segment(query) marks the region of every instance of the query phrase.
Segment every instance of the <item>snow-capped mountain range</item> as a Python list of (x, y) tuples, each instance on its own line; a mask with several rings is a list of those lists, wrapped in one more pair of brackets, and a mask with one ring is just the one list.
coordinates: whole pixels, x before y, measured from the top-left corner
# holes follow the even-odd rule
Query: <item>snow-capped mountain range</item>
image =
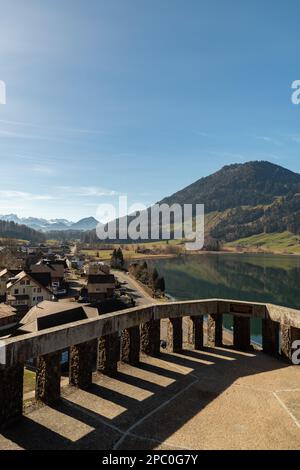
[(97, 227), (98, 221), (93, 217), (89, 217), (81, 219), (77, 222), (73, 222), (66, 219), (53, 219), (49, 220), (41, 218), (30, 217), (26, 218), (21, 218), (14, 214), (9, 214), (5, 215), (0, 215), (0, 220), (9, 221), (14, 222), (18, 224), (22, 224), (34, 229), (45, 232), (55, 230), (80, 230), (82, 231), (91, 230)]

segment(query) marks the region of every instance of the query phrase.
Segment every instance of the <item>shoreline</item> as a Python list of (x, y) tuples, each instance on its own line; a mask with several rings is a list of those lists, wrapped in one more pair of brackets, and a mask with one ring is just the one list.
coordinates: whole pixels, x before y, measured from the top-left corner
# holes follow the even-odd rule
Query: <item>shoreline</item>
[(268, 256), (291, 257), (300, 257), (300, 253), (285, 253), (265, 251), (249, 251), (223, 250), (218, 251), (209, 251), (189, 252), (185, 252), (178, 254), (156, 254), (158, 255), (145, 254), (142, 258), (141, 256), (137, 257), (133, 256), (126, 259), (126, 255), (124, 260), (128, 262), (133, 261), (156, 260), (163, 259), (173, 259), (186, 257), (193, 256), (200, 256), (209, 254), (210, 255), (219, 255), (217, 254), (226, 255), (259, 255)]
[[(142, 283), (129, 273), (127, 276), (132, 279), (135, 283), (137, 288), (142, 292), (148, 296), (150, 296), (153, 301), (153, 303), (160, 302), (158, 303), (169, 302), (173, 302), (180, 301), (180, 299), (175, 298), (177, 297), (172, 296), (167, 292), (165, 292), (164, 297), (163, 299), (156, 298), (151, 296), (146, 285), (145, 287)], [(227, 328), (223, 326), (223, 333), (224, 341), (229, 343), (229, 344), (233, 343), (233, 332), (232, 330)], [(251, 344), (252, 344), (257, 347), (261, 348), (262, 346), (262, 342), (256, 341), (252, 339), (251, 340)], [(207, 320), (208, 319), (204, 318), (204, 327), (207, 332)]]

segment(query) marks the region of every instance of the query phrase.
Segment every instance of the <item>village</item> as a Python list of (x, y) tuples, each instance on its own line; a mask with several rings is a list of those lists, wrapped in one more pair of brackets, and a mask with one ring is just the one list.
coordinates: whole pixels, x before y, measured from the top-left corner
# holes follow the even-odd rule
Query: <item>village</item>
[[(111, 259), (100, 261), (93, 251), (82, 251), (78, 249), (76, 243), (48, 243), (35, 245), (18, 241), (13, 241), (11, 246), (6, 240), (7, 245), (0, 247), (0, 339), (5, 339), (29, 333), (33, 333), (57, 326), (136, 306), (152, 304), (154, 292), (141, 282), (137, 281), (136, 269), (139, 265), (143, 274), (144, 264), (132, 263), (125, 263), (121, 248), (115, 249), (112, 253)], [(30, 392), (34, 389), (35, 381), (36, 363), (29, 360), (24, 372), (24, 392)], [(62, 350), (61, 361), (62, 369), (68, 370), (69, 352)], [(127, 266), (134, 275), (130, 275)]]
[(37, 306), (46, 305), (47, 301), (58, 303), (56, 310), (60, 308), (59, 306), (69, 304), (69, 308), (72, 309), (79, 304), (89, 304), (95, 306), (104, 311), (113, 310), (121, 306), (135, 306), (134, 296), (129, 295), (131, 289), (125, 289), (122, 284), (126, 284), (123, 279), (127, 272), (123, 260), (118, 267), (115, 260), (115, 266), (121, 270), (111, 270), (110, 261), (100, 261), (92, 255), (82, 254), (76, 254), (76, 247), (68, 243), (52, 245), (41, 244), (37, 246), (25, 245), (20, 244), (18, 251), (17, 260), (7, 261), (5, 266), (0, 264), (0, 337), (14, 334), (18, 329), (18, 325), (22, 325), (23, 331), (31, 311)]

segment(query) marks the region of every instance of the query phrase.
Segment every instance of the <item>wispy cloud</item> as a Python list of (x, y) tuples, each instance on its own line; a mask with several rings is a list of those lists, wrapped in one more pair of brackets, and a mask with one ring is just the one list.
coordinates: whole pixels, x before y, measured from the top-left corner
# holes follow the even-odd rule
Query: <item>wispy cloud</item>
[(42, 175), (49, 175), (49, 176), (54, 174), (55, 173), (53, 169), (48, 166), (44, 165), (35, 165), (32, 167), (32, 171), (35, 173)]
[(34, 135), (33, 135), (26, 133), (21, 133), (16, 131), (12, 131), (8, 130), (0, 129), (0, 136), (3, 137), (18, 139), (39, 139), (42, 137)]
[(71, 186), (62, 186), (58, 188), (58, 189), (63, 192), (67, 192), (74, 195), (81, 197), (95, 197), (112, 196), (116, 196), (120, 195), (120, 193), (114, 190), (112, 190), (104, 188), (100, 188), (92, 186), (73, 187)]
[(200, 137), (209, 137), (209, 134), (205, 132), (199, 131), (194, 131), (194, 134)]
[[(103, 130), (95, 129), (80, 128), (66, 127), (59, 127), (42, 125), (33, 123), (27, 122), (8, 120), (0, 120), (0, 124), (4, 126), (4, 128), (0, 130), (0, 135), (8, 137), (36, 139), (49, 139), (49, 134), (53, 134), (57, 135), (58, 133), (66, 135), (66, 134), (73, 135), (102, 135), (107, 133)], [(37, 132), (32, 133), (27, 133), (26, 130), (28, 128), (32, 130), (36, 130)]]
[(288, 136), (291, 141), (299, 143), (300, 141), (300, 134), (293, 134)]
[(19, 199), (23, 201), (42, 201), (55, 199), (55, 197), (50, 195), (45, 195), (35, 194), (27, 192), (11, 190), (0, 190), (0, 198), (9, 200), (12, 199)]
[(236, 153), (228, 151), (209, 151), (210, 155), (220, 158), (225, 159), (223, 160), (235, 161), (237, 160), (242, 161), (247, 160), (247, 156), (244, 154)]
[(257, 136), (256, 139), (259, 140), (264, 141), (264, 142), (276, 145), (282, 145), (280, 144), (282, 143), (277, 140), (271, 137), (267, 136)]

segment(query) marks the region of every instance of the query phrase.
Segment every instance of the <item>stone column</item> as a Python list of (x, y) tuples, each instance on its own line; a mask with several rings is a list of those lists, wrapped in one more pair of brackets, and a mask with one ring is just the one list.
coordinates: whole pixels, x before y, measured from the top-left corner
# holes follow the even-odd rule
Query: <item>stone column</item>
[(210, 314), (212, 315), (208, 315), (207, 324), (207, 346), (212, 347), (218, 346), (222, 346), (223, 321), (223, 318), (221, 314)]
[(292, 358), (293, 350), (292, 345), (295, 340), (300, 340), (300, 329), (285, 325), (281, 325), (281, 356), (285, 359), (290, 362), (292, 362)]
[(23, 383), (24, 367), (20, 364), (16, 364), (16, 365), (9, 367), (0, 366), (0, 429), (2, 429), (14, 422), (22, 416), (23, 402)]
[(36, 380), (36, 390), (35, 388), (36, 399), (41, 401), (47, 404), (51, 404), (60, 399), (60, 391), (61, 369), (61, 352), (57, 352), (38, 357), (37, 363)]
[(136, 366), (139, 364), (140, 360), (139, 356), (140, 352), (140, 330), (139, 326), (136, 326), (123, 330), (121, 338), (121, 360), (126, 363)]
[(173, 352), (180, 352), (182, 349), (183, 336), (182, 323), (182, 318), (171, 318), (168, 320), (167, 333), (167, 347), (168, 351)]
[(151, 320), (141, 325), (141, 350), (143, 353), (153, 357), (159, 356), (160, 352), (160, 320)]
[(275, 356), (279, 356), (279, 335), (280, 327), (279, 323), (273, 321), (267, 318), (262, 320), (262, 338), (263, 352), (270, 355)]
[(86, 389), (91, 385), (92, 381), (92, 372), (93, 368), (92, 357), (92, 352), (93, 342), (89, 341), (91, 342), (87, 342), (72, 346), (69, 353), (70, 354), (69, 361), (69, 380), (70, 384), (82, 389)]
[(195, 348), (193, 349), (199, 350), (203, 348), (203, 316), (192, 316), (187, 318), (188, 324), (188, 342)]
[(97, 371), (110, 376), (117, 374), (117, 364), (120, 358), (120, 339), (118, 333), (114, 333), (112, 334), (103, 336), (99, 339), (98, 346), (97, 367)]
[(233, 318), (234, 338), (233, 343), (235, 348), (242, 351), (249, 351), (251, 347), (250, 330), (250, 318), (248, 317), (244, 317), (234, 316)]

